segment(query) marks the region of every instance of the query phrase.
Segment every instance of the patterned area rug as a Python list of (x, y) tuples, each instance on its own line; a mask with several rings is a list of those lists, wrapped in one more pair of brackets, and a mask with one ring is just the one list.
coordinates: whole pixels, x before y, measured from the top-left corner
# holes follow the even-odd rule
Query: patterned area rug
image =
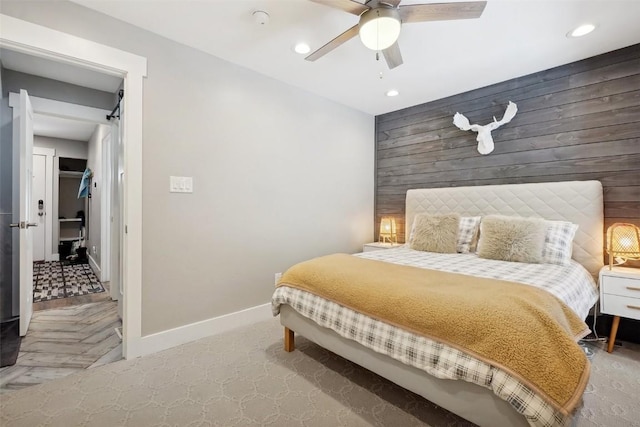
[(66, 262), (54, 261), (47, 261), (45, 262), (34, 263), (33, 277), (34, 289), (33, 301), (34, 303), (56, 299), (86, 295), (94, 293), (105, 292), (104, 288), (88, 264), (74, 264)]

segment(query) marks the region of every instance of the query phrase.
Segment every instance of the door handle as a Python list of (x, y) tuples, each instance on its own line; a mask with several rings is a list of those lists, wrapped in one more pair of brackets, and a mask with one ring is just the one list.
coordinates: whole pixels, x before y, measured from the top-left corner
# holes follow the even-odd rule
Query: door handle
[(25, 221), (22, 221), (18, 223), (10, 223), (9, 227), (10, 226), (12, 228), (16, 228), (25, 229), (31, 227), (36, 227), (39, 225), (36, 223), (29, 223)]

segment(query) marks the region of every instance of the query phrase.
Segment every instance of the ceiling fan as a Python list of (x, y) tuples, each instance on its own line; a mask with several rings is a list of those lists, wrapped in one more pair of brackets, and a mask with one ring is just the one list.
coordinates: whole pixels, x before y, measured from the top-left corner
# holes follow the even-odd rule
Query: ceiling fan
[(360, 1), (352, 0), (310, 0), (317, 3), (342, 10), (360, 17), (359, 23), (350, 28), (305, 58), (309, 61), (314, 61), (325, 55), (357, 35), (359, 35), (362, 42), (367, 48), (382, 52), (389, 68), (393, 69), (403, 63), (400, 49), (397, 42), (402, 24), (409, 23), (446, 20), (473, 19), (481, 17), (487, 1), (423, 4), (400, 6), (401, 0), (364, 0)]

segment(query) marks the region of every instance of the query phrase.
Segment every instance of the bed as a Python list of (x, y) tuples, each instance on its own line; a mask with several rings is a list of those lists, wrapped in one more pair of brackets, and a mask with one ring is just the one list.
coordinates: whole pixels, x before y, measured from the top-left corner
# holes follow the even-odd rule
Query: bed
[[(294, 333), (302, 335), (321, 346), (376, 373), (450, 411), (480, 426), (547, 426), (570, 425), (571, 416), (560, 412), (514, 378), (500, 369), (446, 347), (407, 331), (390, 326), (315, 295), (288, 288), (286, 284), (277, 289), (272, 301), (274, 314), (280, 314), (280, 322), (285, 328), (285, 351), (294, 350)], [(596, 277), (603, 264), (603, 204), (602, 187), (599, 181), (572, 181), (566, 182), (408, 190), (406, 201), (406, 230), (411, 230), (414, 219), (419, 214), (435, 215), (452, 212), (470, 216), (497, 214), (521, 217), (539, 217), (547, 220), (568, 221), (579, 225), (573, 243), (572, 261), (566, 266), (537, 265), (480, 259), (474, 254), (431, 254), (412, 250), (407, 247), (359, 254), (355, 257), (402, 265), (470, 274), (485, 278), (502, 277), (544, 289), (561, 300), (583, 320), (597, 299)], [(348, 333), (349, 328), (332, 327), (331, 319), (357, 318), (360, 324), (373, 325), (383, 331), (387, 328), (399, 343), (411, 342), (414, 347), (407, 354), (433, 351), (434, 344), (441, 353), (437, 358), (443, 366), (424, 364), (424, 357), (409, 359), (394, 355)], [(468, 363), (464, 369), (452, 365), (441, 354), (455, 355), (456, 363)], [(319, 313), (319, 306), (329, 307), (333, 314)]]

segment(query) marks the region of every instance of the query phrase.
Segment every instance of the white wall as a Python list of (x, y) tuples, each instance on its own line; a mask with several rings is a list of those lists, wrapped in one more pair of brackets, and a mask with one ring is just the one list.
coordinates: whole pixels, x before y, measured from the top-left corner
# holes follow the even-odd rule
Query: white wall
[(88, 143), (84, 141), (69, 140), (65, 139), (40, 136), (36, 135), (34, 138), (34, 147), (49, 148), (56, 150), (56, 156), (60, 157), (82, 159), (88, 159)]
[(102, 142), (103, 138), (110, 132), (110, 127), (98, 124), (88, 143), (88, 149), (87, 166), (93, 173), (93, 177), (91, 183), (91, 197), (88, 201), (88, 239), (86, 242), (87, 252), (93, 261), (93, 265), (101, 270), (101, 215), (103, 178)]
[[(3, 13), (148, 57), (148, 76), (144, 86), (143, 157), (143, 335), (151, 334), (268, 302), (273, 291), (273, 275), (304, 259), (337, 251), (354, 252), (373, 237), (374, 117), (346, 107), (68, 2), (25, 2), (3, 1)], [(194, 194), (169, 193), (169, 175), (194, 177)]]

